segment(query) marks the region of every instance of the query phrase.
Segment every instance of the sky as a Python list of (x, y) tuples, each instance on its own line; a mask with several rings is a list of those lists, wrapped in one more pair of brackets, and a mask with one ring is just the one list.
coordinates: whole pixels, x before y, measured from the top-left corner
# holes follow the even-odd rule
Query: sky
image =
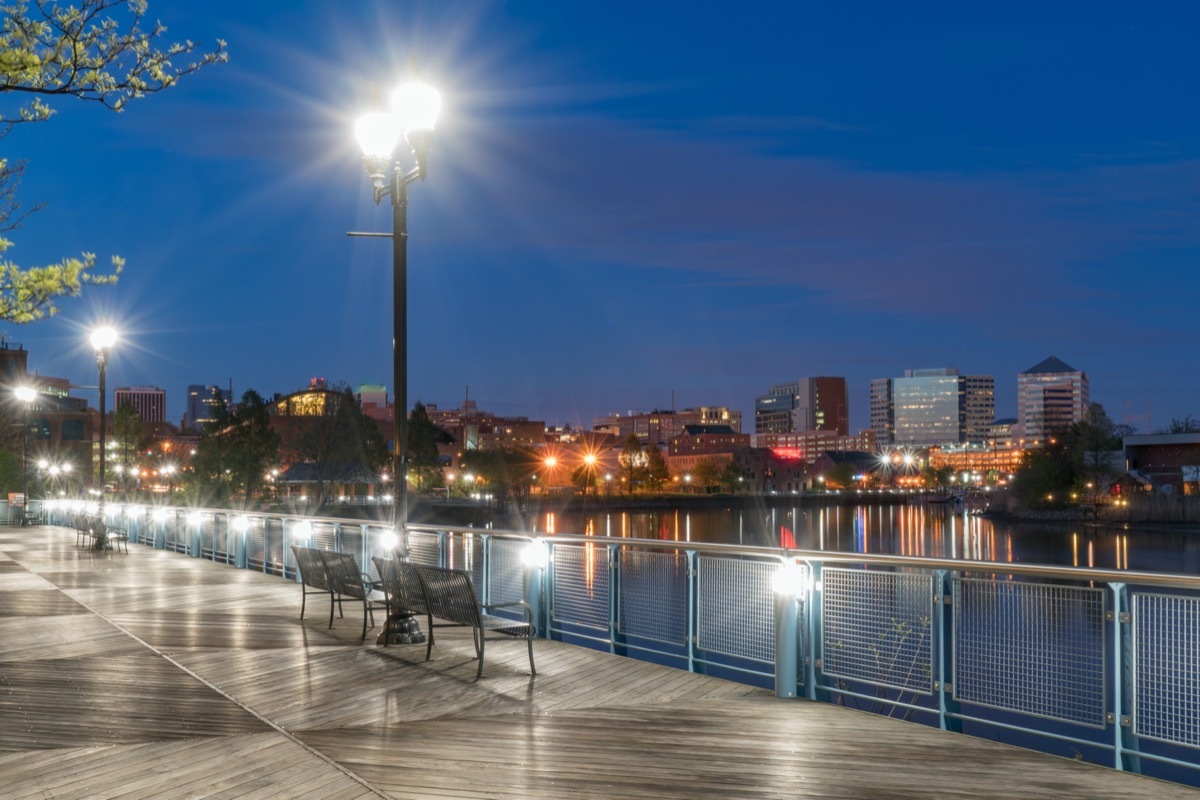
[(580, 426), (610, 413), (724, 404), (740, 411), (752, 431), (754, 399), (775, 384), (823, 374), (847, 378), (853, 430), (869, 427), (869, 380), (935, 366), (996, 377), (996, 416), (1016, 416), (1016, 375), (1052, 355), (1089, 374), (1092, 400), (1143, 432), (1200, 412), (1200, 276), (1200, 49), (1195, 43), (1200, 7), (1190, 2), (967, 3), (463, 2), (149, 0), (149, 15), (168, 25), (167, 39), (226, 40), (230, 58), (114, 115), (93, 104), (55, 98), (55, 118), (8, 135), (2, 154), (29, 162), (21, 198), (49, 204), (12, 235), (7, 257), (26, 267), (89, 251), (128, 262), (119, 282), (65, 302), (56, 318), (1, 330), (30, 351), (30, 369), (95, 387), (87, 330), (105, 320), (122, 332), (108, 369), (109, 386), (154, 385), (166, 390), (169, 419), (180, 421), (188, 384), (213, 384), (270, 395), (302, 389), (311, 380), (392, 386), (391, 242), (345, 236), (348, 231), (391, 232), (390, 209), (375, 205), (352, 131), (355, 118), (406, 76), (413, 60), (445, 97), (425, 181), (409, 188), (409, 400), (457, 408), (468, 392), (482, 410)]

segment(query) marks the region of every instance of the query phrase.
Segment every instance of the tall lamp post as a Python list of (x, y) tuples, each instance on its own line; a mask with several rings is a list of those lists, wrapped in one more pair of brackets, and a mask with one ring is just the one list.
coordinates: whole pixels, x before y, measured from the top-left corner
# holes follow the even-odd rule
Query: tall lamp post
[[(116, 332), (111, 327), (102, 327), (93, 331), (90, 338), (95, 354), (99, 376), (99, 515), (102, 523), (104, 518), (106, 446), (105, 438), (106, 430), (106, 368), (111, 349), (117, 338)], [(102, 537), (97, 537), (96, 545), (98, 549), (107, 546)]]
[(19, 386), (14, 391), (15, 396), (22, 404), (23, 408), (22, 425), (23, 429), (22, 448), (22, 472), (23, 512), (24, 518), (28, 518), (29, 503), (28, 484), (28, 476), (29, 472), (27, 450), (29, 419), (29, 409), (37, 397), (37, 391), (27, 386)]
[[(413, 81), (400, 86), (391, 96), (391, 112), (374, 111), (363, 115), (356, 123), (355, 132), (364, 154), (364, 163), (372, 185), (376, 204), (390, 196), (393, 214), (393, 314), (394, 351), (393, 368), (395, 389), (392, 472), (394, 478), (393, 527), (403, 546), (408, 515), (407, 462), (407, 186), (416, 181), (425, 179), (427, 156), (437, 118), (441, 108), (440, 94), (429, 85)], [(394, 160), (393, 152), (402, 137), (411, 150), (413, 166), (409, 168)]]

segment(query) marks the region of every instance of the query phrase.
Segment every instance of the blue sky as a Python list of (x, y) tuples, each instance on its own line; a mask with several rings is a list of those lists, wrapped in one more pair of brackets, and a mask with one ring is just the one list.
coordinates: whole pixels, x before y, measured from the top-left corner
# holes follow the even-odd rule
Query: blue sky
[(426, 182), (411, 187), (409, 267), (410, 399), (456, 407), (467, 388), (483, 409), (579, 425), (614, 411), (724, 404), (742, 410), (750, 430), (754, 398), (774, 384), (813, 374), (848, 378), (853, 428), (867, 427), (868, 381), (916, 368), (948, 366), (997, 378), (997, 415), (1014, 417), (1016, 374), (1053, 354), (1090, 375), (1093, 400), (1142, 427), (1200, 411), (1200, 372), (1196, 367), (1200, 205), (1199, 8), (1189, 3), (780, 3), (192, 2), (150, 0), (150, 14), (169, 25), (168, 37), (228, 41), (230, 59), (118, 114), (60, 99), (53, 121), (9, 135), (4, 153), (30, 161), (22, 197), (51, 203), (15, 234), (9, 256), (24, 266), (86, 251), (128, 259), (120, 283), (67, 303), (56, 319), (3, 330), (31, 350), (30, 367), (83, 384), (95, 382), (84, 330), (107, 317), (123, 331), (109, 381), (162, 386), (177, 422), (188, 383), (215, 383), (270, 394), (298, 389), (312, 378), (391, 385), (391, 250), (387, 241), (346, 238), (346, 231), (390, 230), (390, 212), (374, 205), (350, 129), (376, 88), (390, 90), (413, 57), (446, 98)]

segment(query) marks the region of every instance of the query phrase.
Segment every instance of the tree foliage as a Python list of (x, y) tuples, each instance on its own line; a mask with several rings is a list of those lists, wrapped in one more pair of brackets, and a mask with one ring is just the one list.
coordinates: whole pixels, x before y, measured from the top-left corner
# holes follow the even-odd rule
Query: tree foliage
[[(223, 40), (209, 51), (193, 41), (163, 43), (166, 27), (160, 22), (146, 23), (146, 0), (82, 0), (76, 5), (61, 4), (52, 0), (16, 0), (0, 7), (0, 95), (17, 101), (0, 107), (0, 138), (9, 135), (17, 126), (46, 121), (54, 114), (51, 98), (69, 97), (94, 103), (120, 113), (129, 101), (162, 91), (185, 76), (228, 58)], [(115, 282), (125, 262), (114, 255), (111, 273), (95, 274), (95, 254), (86, 253), (44, 266), (22, 268), (4, 256), (14, 243), (0, 235), (0, 320), (25, 323), (56, 314), (58, 298), (78, 296), (85, 284), (106, 284)], [(25, 208), (17, 193), (27, 162), (0, 158), (0, 234), (18, 228), (29, 214), (45, 206), (41, 202)]]
[(252, 502), (260, 492), (268, 470), (278, 463), (280, 440), (272, 428), (266, 402), (257, 391), (250, 389), (242, 394), (240, 405), (234, 410), (222, 401), (213, 408), (214, 422), (208, 423), (205, 436), (199, 442), (191, 462), (193, 487), (199, 499), (221, 501), (239, 497), (245, 503)]
[(1013, 496), (1023, 505), (1030, 506), (1051, 504), (1055, 505), (1069, 500), (1071, 493), (1082, 496), (1087, 483), (1099, 485), (1121, 466), (1108, 463), (1107, 454), (1120, 449), (1125, 429), (1112, 421), (1100, 403), (1091, 403), (1083, 419), (1060, 431), (1058, 436), (1041, 449), (1034, 451), (1017, 472), (1012, 487)]
[(407, 457), (410, 473), (415, 473), (417, 492), (423, 492), (442, 484), (442, 471), (439, 467), (439, 454), (437, 446), (438, 430), (429, 417), (424, 404), (418, 402), (414, 406), (409, 418), (407, 433)]

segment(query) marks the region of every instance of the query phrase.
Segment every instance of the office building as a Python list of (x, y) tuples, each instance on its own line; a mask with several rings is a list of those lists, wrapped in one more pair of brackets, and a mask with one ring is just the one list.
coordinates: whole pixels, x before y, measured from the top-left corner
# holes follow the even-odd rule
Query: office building
[(755, 434), (780, 434), (810, 431), (832, 431), (844, 436), (849, 432), (849, 407), (845, 378), (822, 376), (799, 379), (795, 382), (773, 385), (766, 395), (760, 396), (755, 400)]
[(132, 407), (140, 419), (146, 423), (161, 423), (166, 421), (166, 414), (165, 391), (161, 388), (150, 386), (134, 386), (130, 387), (118, 387), (114, 393), (114, 411), (127, 405)]
[(1075, 369), (1059, 359), (1052, 356), (1018, 375), (1018, 404), (1019, 420), (1024, 439), (1029, 444), (1041, 442), (1049, 436), (1083, 419), (1089, 406), (1089, 384), (1087, 374)]
[(962, 376), (955, 368), (905, 370), (904, 377), (872, 380), (872, 424), (877, 443), (914, 447), (927, 447), (951, 443), (982, 444), (987, 441), (994, 418), (994, 376)]
[(218, 418), (218, 411), (222, 406), (229, 407), (232, 403), (232, 391), (228, 389), (222, 389), (215, 385), (188, 385), (187, 390), (187, 397), (186, 414), (183, 427), (197, 433), (203, 432), (207, 426), (216, 422)]

